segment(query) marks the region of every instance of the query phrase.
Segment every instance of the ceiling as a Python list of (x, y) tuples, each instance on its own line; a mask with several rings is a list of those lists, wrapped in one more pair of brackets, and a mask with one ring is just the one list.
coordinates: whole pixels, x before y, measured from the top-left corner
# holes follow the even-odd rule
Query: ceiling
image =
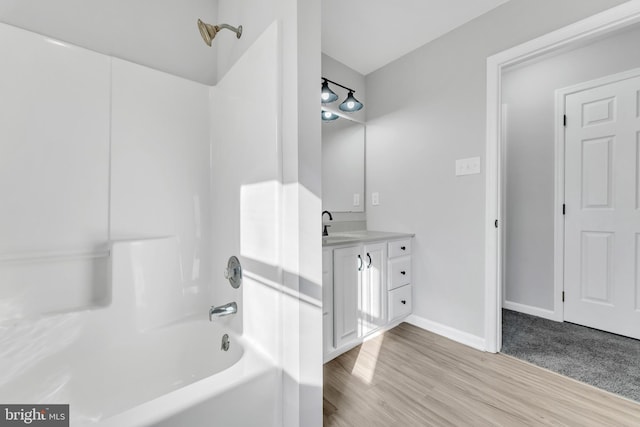
[(396, 0), (392, 2), (388, 0), (322, 0), (322, 52), (362, 74), (366, 75), (475, 18), (504, 3), (509, 0)]
[[(225, 32), (212, 48), (207, 47), (201, 39), (195, 23), (198, 18), (216, 24), (219, 0), (108, 0), (1, 0), (0, 5), (0, 21), (90, 49), (208, 84), (215, 84), (218, 46), (222, 43), (232, 43), (235, 39)], [(509, 0), (397, 0), (393, 1), (371, 0), (322, 0), (322, 42), (323, 52), (365, 75), (499, 5)]]

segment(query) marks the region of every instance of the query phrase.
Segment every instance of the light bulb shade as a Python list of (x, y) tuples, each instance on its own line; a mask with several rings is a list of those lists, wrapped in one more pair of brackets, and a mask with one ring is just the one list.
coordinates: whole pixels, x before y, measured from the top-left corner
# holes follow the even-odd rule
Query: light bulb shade
[(333, 102), (337, 100), (338, 99), (338, 95), (333, 92), (328, 86), (328, 84), (327, 80), (323, 80), (321, 92), (321, 102), (324, 104)]
[(339, 105), (339, 109), (346, 112), (353, 112), (358, 111), (363, 108), (363, 104), (358, 101), (353, 95), (354, 93), (353, 91), (349, 91), (347, 98)]
[(324, 110), (321, 111), (322, 119), (324, 121), (331, 121), (336, 120), (340, 117), (338, 115), (332, 112)]

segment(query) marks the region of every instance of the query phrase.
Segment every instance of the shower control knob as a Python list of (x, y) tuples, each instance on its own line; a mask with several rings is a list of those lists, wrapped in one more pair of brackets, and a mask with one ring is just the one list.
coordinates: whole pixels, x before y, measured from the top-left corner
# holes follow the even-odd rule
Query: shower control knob
[(242, 283), (242, 268), (239, 261), (237, 257), (231, 256), (228, 261), (227, 267), (224, 272), (224, 276), (230, 283), (233, 288), (237, 289)]
[(402, 305), (403, 304), (406, 304), (406, 300), (401, 300)]
[(401, 250), (404, 250), (402, 251), (406, 250), (406, 246), (401, 246)]
[(402, 275), (406, 275), (406, 271), (402, 271), (400, 272)]

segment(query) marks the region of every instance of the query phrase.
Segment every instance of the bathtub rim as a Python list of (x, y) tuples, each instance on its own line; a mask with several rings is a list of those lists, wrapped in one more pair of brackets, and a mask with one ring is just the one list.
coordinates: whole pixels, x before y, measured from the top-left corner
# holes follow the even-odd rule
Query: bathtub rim
[(139, 427), (152, 425), (215, 397), (229, 389), (237, 387), (250, 382), (254, 379), (272, 370), (277, 370), (275, 363), (263, 354), (242, 336), (234, 334), (230, 337), (236, 345), (240, 344), (243, 348), (241, 357), (236, 363), (226, 369), (160, 396), (124, 411), (99, 420), (94, 423), (85, 424), (99, 427)]

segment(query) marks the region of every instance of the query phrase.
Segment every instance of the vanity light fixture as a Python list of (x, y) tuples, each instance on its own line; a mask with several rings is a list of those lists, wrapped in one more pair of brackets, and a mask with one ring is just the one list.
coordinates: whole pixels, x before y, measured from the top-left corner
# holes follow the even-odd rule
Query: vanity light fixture
[(352, 89), (330, 80), (326, 78), (322, 77), (322, 81), (321, 100), (323, 104), (327, 104), (336, 101), (339, 97), (329, 88), (328, 83), (333, 84), (347, 90), (348, 94), (347, 98), (339, 105), (340, 110), (347, 112), (355, 112), (360, 110), (363, 108), (363, 104), (354, 97), (355, 90)]
[(324, 110), (322, 110), (322, 120), (325, 121), (332, 121), (338, 119), (339, 117), (338, 115), (330, 111)]
[(328, 86), (328, 80), (323, 78), (323, 80), (321, 92), (321, 100), (323, 104), (328, 103), (334, 102), (338, 99), (338, 95), (333, 92)]
[(363, 108), (363, 104), (358, 101), (353, 95), (354, 93), (353, 91), (349, 91), (349, 93), (347, 97), (343, 103), (339, 105), (339, 109), (343, 111), (349, 112), (353, 112), (358, 111)]

